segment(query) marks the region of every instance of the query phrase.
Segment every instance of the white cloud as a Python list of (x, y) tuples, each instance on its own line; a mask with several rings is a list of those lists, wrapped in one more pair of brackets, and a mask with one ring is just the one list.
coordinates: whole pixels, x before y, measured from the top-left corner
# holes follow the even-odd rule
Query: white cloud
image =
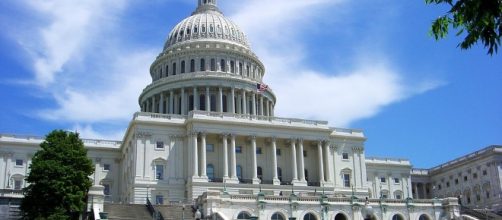
[(79, 133), (80, 137), (84, 139), (88, 139), (109, 140), (122, 140), (125, 130), (126, 129), (118, 129), (117, 131), (105, 132), (96, 131), (91, 125), (87, 125), (83, 126), (79, 124), (77, 124), (69, 131), (74, 132), (75, 132)]
[[(312, 32), (308, 30), (322, 29), (326, 18), (335, 21), (344, 19), (345, 14), (340, 11), (353, 2), (340, 0), (317, 0), (313, 1), (291, 0), (277, 0), (272, 2), (265, 0), (254, 0), (244, 7), (233, 7), (237, 11), (232, 17), (243, 28), (250, 39), (255, 50), (265, 64), (267, 71), (265, 80), (274, 90), (278, 98), (276, 109), (277, 116), (298, 117), (326, 120), (333, 126), (349, 126), (354, 122), (358, 120), (371, 117), (379, 113), (384, 107), (415, 95), (434, 89), (443, 84), (434, 80), (430, 81), (425, 80), (416, 84), (409, 84), (387, 58), (382, 50), (377, 56), (368, 53), (369, 44), (375, 40), (374, 36), (364, 50), (358, 51), (363, 45), (354, 45), (356, 55), (350, 59), (353, 63), (350, 68), (346, 68), (341, 72), (331, 72), (334, 66), (311, 67), (305, 56), (312, 52), (302, 38)], [(329, 27), (333, 29), (344, 29), (341, 21), (338, 27)]]

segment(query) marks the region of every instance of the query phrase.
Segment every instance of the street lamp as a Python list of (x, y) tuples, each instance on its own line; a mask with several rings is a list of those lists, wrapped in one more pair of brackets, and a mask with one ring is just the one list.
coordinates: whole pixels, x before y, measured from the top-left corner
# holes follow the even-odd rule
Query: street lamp
[(374, 212), (373, 208), (369, 205), (369, 201), (367, 197), (366, 199), (365, 206), (361, 209), (361, 213), (362, 213), (364, 220), (371, 220), (373, 216)]

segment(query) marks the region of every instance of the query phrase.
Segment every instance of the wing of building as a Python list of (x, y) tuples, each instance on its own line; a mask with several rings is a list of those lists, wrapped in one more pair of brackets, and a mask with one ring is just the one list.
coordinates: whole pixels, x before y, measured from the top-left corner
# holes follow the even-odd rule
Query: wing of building
[[(162, 51), (150, 67), (151, 84), (142, 91), (138, 101), (141, 111), (134, 114), (122, 141), (83, 140), (96, 167), (94, 175), (90, 177), (94, 184), (90, 192), (90, 209), (103, 211), (103, 204), (144, 204), (151, 200), (156, 210), (162, 210), (163, 205), (186, 204), (195, 205), (194, 214), (213, 219), (245, 219), (255, 217), (262, 219), (301, 219), (305, 220), (336, 219), (393, 219), (433, 220), (443, 218), (452, 219), (459, 216), (457, 198), (428, 199), (413, 199), (416, 184), (412, 184), (411, 162), (403, 159), (365, 158), (365, 136), (362, 130), (329, 127), (326, 121), (275, 117), (274, 111), (277, 99), (272, 89), (263, 82), (265, 67), (251, 49), (244, 33), (218, 9), (216, 0), (200, 0), (193, 14), (176, 25), (168, 36)], [(21, 189), (26, 186), (24, 179), (29, 171), (30, 159), (37, 150), (42, 138), (1, 134), (0, 187), (4, 201), (22, 197)]]

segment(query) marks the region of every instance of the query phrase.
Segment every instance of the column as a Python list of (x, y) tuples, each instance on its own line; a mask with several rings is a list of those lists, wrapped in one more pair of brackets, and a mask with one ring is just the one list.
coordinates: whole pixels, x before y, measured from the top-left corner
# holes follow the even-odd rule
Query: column
[(230, 110), (231, 110), (230, 112), (234, 114), (236, 113), (235, 108), (235, 88), (232, 87), (231, 90), (231, 95), (230, 100), (231, 98), (230, 105)]
[(193, 132), (195, 133), (192, 133), (192, 147), (193, 171), (193, 178), (195, 178), (199, 177), (198, 168), (198, 146), (197, 133)]
[(151, 112), (150, 109), (150, 99), (147, 99), (146, 102), (146, 112)]
[(160, 93), (160, 102), (159, 113), (164, 114), (164, 94), (162, 93)]
[(415, 183), (413, 186), (415, 194), (414, 200), (415, 199), (420, 199), (418, 191), (418, 187), (416, 186), (419, 184)]
[(199, 98), (197, 90), (197, 87), (194, 86), (193, 89), (193, 104), (194, 110), (199, 110), (199, 106), (198, 104)]
[(298, 177), (297, 172), (298, 168), (297, 164), (296, 147), (295, 140), (293, 139), (291, 139), (291, 152), (292, 166), (291, 168), (292, 172), (292, 176), (293, 182), (294, 182), (298, 181)]
[(222, 89), (223, 88), (219, 87), (218, 94), (218, 105), (217, 103), (218, 108), (217, 111), (221, 113), (223, 112), (223, 94)]
[(304, 182), (306, 181), (305, 176), (304, 159), (303, 151), (304, 151), (303, 143), (303, 139), (299, 139), (298, 141), (299, 149), (299, 173), (300, 181)]
[(187, 114), (186, 111), (186, 105), (187, 107), (186, 103), (185, 90), (183, 87), (181, 90), (181, 115), (185, 115)]
[(274, 112), (276, 111), (274, 109), (275, 107), (273, 103), (271, 105), (271, 110), (270, 114), (273, 118), (275, 116)]
[(169, 103), (169, 114), (174, 114), (174, 93), (171, 89), (170, 93), (169, 100), (170, 105)]
[(228, 142), (228, 138), (227, 134), (223, 134), (222, 137), (223, 155), (223, 178), (226, 179), (228, 178), (228, 145), (227, 140)]
[(278, 178), (277, 167), (277, 152), (276, 139), (274, 136), (272, 139), (272, 158), (273, 168), (272, 166), (273, 172), (273, 184), (276, 185), (280, 185), (280, 182)]
[(322, 145), (322, 141), (319, 141), (318, 144), (318, 152), (319, 170), (319, 178), (321, 183), (325, 182), (324, 175), (323, 155)]
[(271, 116), (270, 113), (270, 103), (267, 99), (266, 104), (266, 116)]
[(256, 136), (252, 136), (251, 138), (252, 152), (252, 178), (253, 184), (259, 184), (260, 182), (260, 181), (257, 176), (257, 162), (256, 147), (257, 149), (256, 142)]
[(263, 107), (264, 103), (263, 95), (261, 95), (260, 98), (260, 111), (259, 113), (262, 117), (264, 114), (264, 105)]
[(331, 183), (332, 182), (331, 173), (332, 173), (331, 168), (329, 161), (329, 142), (326, 142), (324, 146), (323, 157), (324, 155), (324, 162), (326, 166), (325, 173), (325, 177), (327, 182)]
[(201, 133), (201, 171), (200, 176), (204, 178), (207, 178), (207, 174), (206, 167), (207, 166), (206, 159), (206, 135), (205, 133)]
[(257, 115), (256, 112), (257, 107), (256, 104), (257, 104), (256, 99), (256, 94), (254, 93), (252, 93), (252, 107), (251, 111), (252, 110), (251, 114), (253, 115)]
[(159, 113), (157, 112), (158, 104), (156, 103), (156, 99), (155, 94), (152, 98), (152, 104), (153, 102), (152, 109), (153, 107), (152, 112), (155, 113)]
[(242, 109), (241, 113), (243, 114), (247, 114), (247, 104), (246, 91), (244, 90), (242, 90)]
[(237, 180), (236, 171), (236, 151), (235, 153), (236, 147), (236, 136), (232, 134), (231, 137), (231, 151), (230, 153), (231, 157), (230, 162), (231, 179)]
[(204, 110), (209, 111), (211, 111), (211, 100), (210, 91), (209, 87), (206, 87), (206, 109)]

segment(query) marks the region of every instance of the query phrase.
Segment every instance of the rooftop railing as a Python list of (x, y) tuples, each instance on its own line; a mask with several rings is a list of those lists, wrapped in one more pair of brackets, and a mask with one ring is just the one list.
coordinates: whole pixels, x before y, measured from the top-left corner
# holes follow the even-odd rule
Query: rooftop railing
[(446, 167), (454, 165), (460, 163), (464, 161), (470, 160), (472, 158), (488, 152), (494, 151), (495, 149), (500, 148), (502, 149), (502, 146), (498, 145), (492, 145), (490, 146), (485, 148), (469, 154), (459, 158), (453, 160), (448, 162), (429, 169), (429, 172), (431, 172), (439, 170)]
[[(0, 134), (0, 139), (7, 138), (19, 140), (30, 141), (36, 141), (41, 142), (45, 140), (45, 138), (43, 137), (38, 136), (20, 135)], [(103, 145), (107, 145), (120, 146), (122, 142), (120, 141), (107, 140), (87, 139), (82, 139), (83, 144)]]

